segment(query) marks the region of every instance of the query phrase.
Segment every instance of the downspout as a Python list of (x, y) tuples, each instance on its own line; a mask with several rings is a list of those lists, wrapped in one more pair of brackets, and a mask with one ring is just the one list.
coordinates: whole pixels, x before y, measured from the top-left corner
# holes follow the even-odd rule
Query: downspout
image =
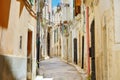
[(87, 48), (88, 60), (88, 77), (90, 74), (90, 58), (89, 45), (89, 7), (86, 7), (86, 24), (87, 22), (86, 27), (87, 40)]
[(37, 21), (36, 34), (37, 32), (36, 37), (36, 41), (37, 53), (37, 66), (39, 69), (39, 60), (40, 56), (39, 58), (40, 54), (39, 55), (40, 51), (39, 48), (40, 50), (40, 0), (38, 0), (37, 3)]

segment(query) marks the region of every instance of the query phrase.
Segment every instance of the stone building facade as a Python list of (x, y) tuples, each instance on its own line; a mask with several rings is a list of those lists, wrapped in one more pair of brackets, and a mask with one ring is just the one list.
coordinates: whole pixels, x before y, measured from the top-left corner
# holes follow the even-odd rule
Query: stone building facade
[[(76, 5), (77, 6), (73, 6), (73, 4), (75, 5), (75, 1), (79, 1), (77, 0), (65, 0), (61, 0), (62, 3), (66, 3), (70, 5), (69, 6), (68, 10), (64, 7), (65, 8), (61, 7), (61, 16), (62, 14), (64, 18), (60, 17), (62, 18), (60, 19), (58, 25), (60, 24), (60, 30), (64, 29), (63, 28), (63, 25), (66, 25), (66, 23), (69, 23), (68, 33), (67, 34), (69, 34), (66, 38), (66, 34), (63, 30), (64, 33), (60, 33), (60, 43), (56, 45), (60, 45), (61, 49), (60, 52), (62, 60), (63, 59), (67, 61), (68, 62), (75, 64), (84, 70), (92, 80), (118, 80), (120, 79), (119, 72), (120, 63), (119, 59), (120, 55), (119, 56), (120, 50), (120, 40), (119, 33), (120, 35), (119, 26), (119, 21), (120, 15), (119, 17), (120, 10), (118, 5), (120, 5), (120, 1), (118, 0), (81, 0), (80, 4), (76, 4)], [(81, 10), (76, 12), (77, 14), (76, 16), (74, 12), (74, 9), (76, 10)], [(71, 13), (71, 15), (65, 15), (68, 14), (64, 12), (67, 10), (67, 12)], [(55, 52), (56, 48), (52, 48), (54, 49), (52, 53)], [(58, 27), (57, 25), (54, 29), (58, 28)], [(52, 37), (52, 41), (53, 40), (55, 39)], [(53, 35), (51, 35), (54, 36), (54, 33), (52, 32)], [(70, 20), (67, 18), (70, 17)], [(78, 9), (73, 8), (75, 7)], [(69, 10), (70, 7), (70, 12)], [(55, 44), (53, 44), (54, 45), (55, 47)], [(80, 9), (79, 7), (80, 5)]]
[[(36, 76), (36, 20), (34, 15), (35, 9), (35, 2), (31, 3), (27, 0), (1, 0), (0, 5), (0, 64), (1, 62), (0, 69), (0, 79), (3, 80), (25, 80), (27, 79), (34, 80)], [(31, 8), (29, 7), (30, 5), (31, 7)]]
[(44, 0), (44, 6), (42, 10), (42, 16), (41, 27), (40, 31), (41, 37), (40, 36), (41, 41), (41, 45), (40, 50), (42, 52), (40, 52), (42, 60), (43, 59), (49, 58), (50, 54), (50, 50), (51, 52), (50, 47), (50, 29), (52, 25), (52, 0)]
[[(118, 60), (120, 55), (118, 54), (120, 53), (119, 40), (120, 40), (118, 34), (119, 36), (119, 14), (120, 10), (117, 8), (120, 3), (118, 0), (98, 0), (90, 1), (86, 0), (85, 4), (86, 4), (87, 8), (88, 6), (91, 12), (89, 12), (89, 27), (90, 27), (92, 32), (90, 32), (90, 33), (94, 32), (94, 41), (95, 39), (94, 46), (95, 54), (92, 55), (94, 55), (95, 63), (94, 61), (93, 63), (91, 58), (91, 65), (94, 63), (95, 64), (94, 67), (91, 66), (91, 74), (92, 72), (94, 68), (95, 74), (92, 74), (90, 75), (94, 75), (96, 78), (96, 80), (114, 80), (112, 79), (119, 80), (120, 78), (118, 74), (119, 72), (119, 60)], [(93, 39), (91, 39), (91, 43), (92, 41)], [(91, 35), (92, 37), (92, 34)]]
[(61, 39), (60, 35), (61, 37), (60, 32), (60, 26), (61, 14), (60, 7), (56, 6), (58, 7), (54, 7), (53, 9), (52, 16), (52, 20), (53, 24), (50, 26), (52, 26), (50, 30), (50, 44), (51, 42), (50, 46), (51, 46), (50, 48), (51, 52), (50, 50), (51, 57), (58, 56), (62, 55), (61, 54), (61, 48), (60, 47)]

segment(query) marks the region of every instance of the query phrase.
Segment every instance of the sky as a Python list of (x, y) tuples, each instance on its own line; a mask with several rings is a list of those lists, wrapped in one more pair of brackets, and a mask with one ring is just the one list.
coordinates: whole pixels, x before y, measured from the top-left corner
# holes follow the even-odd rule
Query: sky
[(52, 0), (52, 7), (53, 9), (56, 5), (57, 6), (58, 3), (60, 3), (60, 0)]

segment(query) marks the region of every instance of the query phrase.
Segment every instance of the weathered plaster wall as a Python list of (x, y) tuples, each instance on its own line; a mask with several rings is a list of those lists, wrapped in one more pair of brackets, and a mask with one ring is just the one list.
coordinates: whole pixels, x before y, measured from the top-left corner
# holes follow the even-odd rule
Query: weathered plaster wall
[[(118, 36), (119, 34), (120, 33), (115, 30), (118, 29), (119, 31), (119, 27), (116, 27), (120, 25), (118, 24), (116, 24), (116, 19), (115, 21), (116, 16), (118, 17), (120, 12), (119, 11), (119, 10), (116, 11), (118, 12), (115, 12), (116, 8), (115, 10), (114, 7), (119, 5), (119, 1), (117, 0), (106, 0), (102, 1), (99, 1), (99, 3), (96, 7), (95, 5), (95, 23), (96, 37), (95, 35), (96, 39), (96, 74), (97, 80), (118, 80), (120, 79), (119, 74), (120, 61), (119, 60), (120, 56), (119, 52), (120, 54), (120, 44), (116, 42), (120, 41), (119, 40)], [(118, 4), (113, 4), (116, 3)], [(119, 9), (118, 7), (117, 10), (118, 8)]]
[[(36, 44), (35, 37), (37, 35), (33, 33), (37, 32), (35, 30), (36, 24), (36, 20), (30, 16), (28, 12), (23, 4), (22, 0), (15, 0), (17, 1), (11, 0), (9, 13), (8, 24), (7, 28), (3, 28), (4, 26), (5, 25), (0, 26), (0, 52), (1, 58), (0, 63), (2, 64), (2, 68), (1, 66), (0, 70), (4, 70), (0, 75), (4, 80), (6, 80), (5, 77), (7, 78), (7, 74), (6, 76), (2, 76), (5, 73), (9, 73), (10, 77), (12, 77), (18, 80), (22, 80), (20, 79), (26, 80), (27, 72), (27, 43), (28, 29), (32, 31), (33, 34), (32, 39), (32, 57), (33, 65), (32, 70), (33, 72), (32, 77), (33, 75), (35, 79), (36, 71), (36, 61), (35, 48)], [(22, 47), (20, 50), (20, 36), (22, 36)], [(14, 80), (12, 78), (8, 80)], [(5, 16), (1, 14), (0, 14), (0, 15)], [(10, 63), (9, 64), (9, 65), (6, 64)], [(10, 68), (9, 69), (9, 70), (6, 69)], [(2, 4), (5, 5), (7, 4)], [(10, 69), (10, 72), (9, 71)]]

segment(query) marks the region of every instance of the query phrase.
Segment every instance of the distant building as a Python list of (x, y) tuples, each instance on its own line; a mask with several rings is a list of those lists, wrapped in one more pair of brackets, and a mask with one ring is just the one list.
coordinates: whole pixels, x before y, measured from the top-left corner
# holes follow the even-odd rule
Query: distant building
[(44, 4), (45, 2), (42, 12), (42, 16), (41, 29), (41, 48), (40, 46), (41, 54), (40, 52), (42, 59), (44, 59), (49, 58), (50, 54), (50, 38), (49, 40), (50, 36), (50, 32), (49, 34), (50, 28), (51, 28), (53, 23), (52, 22), (52, 0), (45, 0)]

